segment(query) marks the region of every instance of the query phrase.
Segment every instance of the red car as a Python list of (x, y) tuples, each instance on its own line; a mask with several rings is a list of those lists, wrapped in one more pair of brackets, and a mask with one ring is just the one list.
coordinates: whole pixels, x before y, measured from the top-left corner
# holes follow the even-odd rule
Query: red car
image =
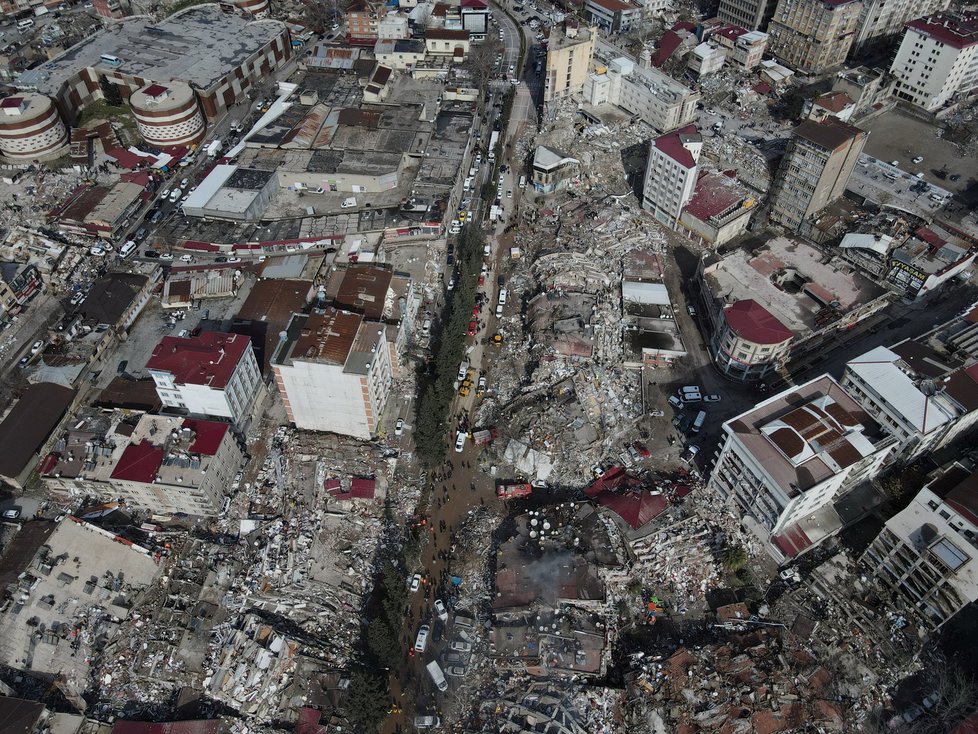
[(472, 312), (472, 316), (475, 317), (479, 316), (481, 312), (481, 305), (477, 304), (473, 307)]
[(478, 280), (478, 284), (480, 287), (485, 285), (485, 276), (481, 274)]
[(478, 325), (476, 321), (472, 320), (469, 324), (468, 333), (469, 336), (474, 336), (476, 333)]

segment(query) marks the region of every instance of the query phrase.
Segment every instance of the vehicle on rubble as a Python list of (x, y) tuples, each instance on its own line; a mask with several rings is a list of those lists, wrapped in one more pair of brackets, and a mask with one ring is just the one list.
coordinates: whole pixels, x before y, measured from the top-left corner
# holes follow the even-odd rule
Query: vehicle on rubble
[(461, 677), (465, 676), (466, 672), (466, 667), (461, 665), (454, 665), (446, 668), (446, 672), (448, 676), (455, 677)]
[[(487, 428), (485, 429), (477, 429), (471, 432), (471, 439), (475, 445), (484, 445), (490, 443), (496, 436), (496, 428)], [(480, 380), (480, 385), (482, 385), (484, 391), (484, 383), (485, 379), (483, 376)]]
[(457, 652), (466, 653), (471, 652), (472, 648), (471, 644), (464, 641), (458, 640), (452, 640), (450, 643), (450, 649)]
[(532, 485), (529, 483), (514, 483), (510, 484), (503, 484), (497, 485), (497, 498), (502, 499), (511, 499), (529, 496), (532, 492)]
[(404, 423), (404, 419), (398, 419), (395, 425), (394, 432), (395, 436), (401, 436), (403, 433)]
[(801, 583), (801, 577), (800, 573), (796, 567), (783, 569), (778, 573), (781, 580), (787, 583), (793, 582), (796, 583)]
[(416, 573), (409, 578), (409, 586), (411, 593), (416, 592), (419, 590), (421, 582), (421, 575)]
[(427, 664), (426, 669), (440, 691), (444, 692), (448, 690), (448, 685), (441, 668), (435, 660)]
[(468, 397), (471, 391), (471, 383), (463, 383), (459, 389), (458, 394), (461, 397)]
[(419, 629), (414, 647), (414, 650), (419, 653), (422, 653), (426, 650), (428, 637), (430, 633), (430, 627), (427, 625), (422, 625)]
[(433, 715), (416, 715), (414, 721), (414, 726), (418, 729), (439, 727), (441, 723), (440, 717)]
[(448, 620), (448, 613), (443, 601), (440, 599), (436, 599), (434, 602), (434, 608), (437, 615), (440, 620), (444, 622)]
[(694, 444), (690, 444), (682, 455), (681, 460), (687, 463), (692, 463), (694, 459), (700, 450), (699, 446)]

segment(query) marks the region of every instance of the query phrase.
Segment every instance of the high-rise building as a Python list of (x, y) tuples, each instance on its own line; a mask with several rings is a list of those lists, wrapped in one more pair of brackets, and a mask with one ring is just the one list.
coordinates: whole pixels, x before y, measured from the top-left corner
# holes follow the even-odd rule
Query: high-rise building
[(957, 462), (937, 471), (906, 508), (888, 520), (885, 527), (861, 557), (867, 571), (882, 586), (894, 594), (897, 604), (894, 611), (911, 616), (915, 623), (927, 629), (937, 629), (968, 604), (978, 601), (978, 473), (970, 466)]
[(725, 22), (739, 26), (748, 30), (762, 30), (766, 28), (775, 10), (778, 0), (720, 0), (717, 16)]
[(888, 42), (896, 39), (902, 32), (905, 24), (908, 20), (946, 9), (950, 5), (950, 0), (863, 0), (855, 38), (852, 49), (853, 54), (867, 54), (878, 50)]
[(334, 308), (329, 308), (310, 314), (295, 314), (270, 362), (289, 418), (297, 428), (335, 433), (366, 439), (376, 435), (381, 414), (392, 389), (392, 368), (391, 353), (386, 340), (384, 324), (366, 321), (361, 314)]
[(840, 530), (844, 523), (833, 505), (855, 485), (876, 475), (896, 442), (827, 374), (772, 397), (722, 424), (725, 438), (709, 481), (709, 487), (739, 507), (743, 524), (764, 542), (769, 553), (779, 560), (799, 555)]
[(805, 120), (794, 130), (772, 187), (770, 218), (796, 231), (807, 218), (842, 196), (866, 140), (866, 132), (831, 117), (819, 122)]
[(952, 101), (957, 95), (971, 92), (978, 84), (978, 11), (939, 13), (907, 23), (906, 31), (891, 67), (891, 72), (896, 79), (894, 90), (896, 96), (928, 111), (935, 111)]
[(858, 23), (861, 6), (860, 0), (779, 0), (768, 29), (770, 38), (769, 51), (788, 65), (803, 73), (817, 73), (843, 62), (850, 50)]
[(583, 90), (588, 73), (597, 35), (596, 29), (580, 27), (576, 18), (567, 17), (563, 25), (552, 28), (548, 46), (544, 95), (544, 101), (548, 102), (568, 97)]
[(227, 418), (240, 425), (249, 417), (256, 398), (260, 392), (261, 378), (249, 337), (241, 334), (207, 332), (195, 337), (164, 337), (145, 366), (155, 381), (158, 395), (165, 406), (185, 411), (192, 415)]
[(651, 141), (643, 191), (643, 208), (651, 212), (661, 221), (673, 225), (678, 221), (684, 206), (692, 197), (697, 178), (697, 164), (703, 145), (702, 136), (693, 124), (660, 136)]

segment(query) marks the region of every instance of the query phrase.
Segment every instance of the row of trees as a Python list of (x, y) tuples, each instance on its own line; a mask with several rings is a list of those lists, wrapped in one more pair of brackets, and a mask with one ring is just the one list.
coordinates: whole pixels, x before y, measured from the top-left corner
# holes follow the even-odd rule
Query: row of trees
[(468, 338), (467, 331), (475, 298), (485, 237), (481, 229), (475, 225), (467, 225), (463, 228), (457, 249), (458, 267), (455, 288), (448, 292), (443, 317), (443, 325), (434, 362), (434, 378), (422, 389), (418, 405), (415, 444), (418, 457), (426, 466), (434, 466), (443, 459), (450, 422), (448, 413), (455, 395), (455, 380), (458, 368), (463, 359)]

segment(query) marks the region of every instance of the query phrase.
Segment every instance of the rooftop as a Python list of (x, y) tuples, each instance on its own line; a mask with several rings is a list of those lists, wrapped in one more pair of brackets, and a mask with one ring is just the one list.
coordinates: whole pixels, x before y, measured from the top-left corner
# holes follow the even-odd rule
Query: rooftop
[(916, 19), (906, 23), (907, 27), (927, 35), (947, 45), (960, 49), (978, 44), (978, 11), (942, 12)]
[(793, 338), (793, 333), (765, 308), (752, 299), (747, 299), (727, 306), (723, 312), (724, 318), (731, 330), (740, 337), (755, 344), (779, 344)]
[(830, 150), (836, 150), (863, 133), (857, 128), (833, 117), (829, 117), (819, 122), (805, 120), (794, 129), (793, 134), (823, 148)]
[(307, 315), (295, 314), (288, 328), (287, 337), (271, 360), (276, 364), (291, 364), (294, 360), (315, 362), (344, 367), (345, 372), (364, 373), (370, 362), (370, 356), (383, 338), (383, 326), (376, 324), (365, 323), (361, 314), (334, 308), (330, 308)]
[(815, 100), (814, 104), (834, 113), (838, 113), (844, 110), (848, 106), (854, 103), (846, 93), (839, 91), (834, 91), (822, 95)]
[(577, 159), (571, 157), (557, 149), (541, 145), (537, 147), (534, 154), (533, 167), (543, 170), (549, 170), (564, 165), (579, 163)]
[(846, 370), (858, 375), (862, 381), (874, 390), (891, 409), (901, 415), (920, 433), (925, 435), (939, 429), (957, 416), (956, 408), (931, 380), (921, 380), (915, 371), (897, 354), (888, 348), (880, 346), (847, 363)]
[(96, 281), (78, 309), (87, 320), (100, 324), (116, 325), (133, 303), (140, 291), (145, 287), (149, 280), (148, 276), (132, 273), (109, 273)]
[(196, 337), (183, 338), (167, 336), (158, 344), (146, 366), (147, 370), (170, 373), (175, 383), (202, 385), (214, 389), (224, 389), (245, 353), (252, 346), (248, 336), (218, 332), (205, 332)]
[(208, 90), (232, 69), (252, 58), (258, 50), (286, 31), (284, 24), (274, 20), (247, 21), (241, 14), (223, 12), (216, 3), (196, 6), (156, 23), (151, 17), (141, 16), (119, 20), (103, 31), (90, 36), (58, 57), (33, 69), (21, 79), (25, 86), (35, 87), (42, 93), (56, 95), (62, 85), (83, 68), (99, 66), (102, 55), (113, 55), (123, 62), (113, 70), (126, 76), (141, 78), (144, 83), (183, 80), (200, 90)]
[(828, 323), (837, 315), (841, 315), (886, 293), (885, 289), (861, 275), (837, 268), (830, 262), (826, 263), (822, 252), (805, 243), (783, 237), (774, 237), (758, 248), (736, 250), (719, 259), (708, 255), (715, 262), (704, 265), (704, 273), (713, 295), (724, 305), (752, 299), (762, 306), (798, 337), (803, 337)]
[(29, 385), (19, 399), (0, 424), (0, 443), (3, 447), (0, 457), (0, 476), (17, 477), (41, 449), (53, 431), (58, 425), (72, 404), (78, 391), (55, 384), (43, 382)]
[(735, 436), (788, 497), (792, 497), (808, 490), (875, 452), (882, 435), (877, 425), (833, 378), (826, 375), (772, 397), (724, 424), (725, 431)]
[(133, 430), (128, 442), (119, 454), (110, 474), (111, 479), (142, 483), (177, 484), (194, 487), (208, 470), (211, 457), (215, 455), (229, 430), (229, 425), (223, 422), (186, 419), (175, 416), (157, 416), (143, 415)]
[(687, 169), (695, 167), (696, 159), (688, 146), (702, 143), (702, 137), (695, 125), (688, 125), (677, 130), (662, 135), (651, 141), (654, 147)]
[(341, 279), (334, 299), (337, 306), (362, 314), (366, 319), (381, 320), (391, 315), (392, 305), (389, 301), (391, 296), (390, 289), (393, 273), (390, 269), (369, 265), (351, 265), (339, 274)]
[(754, 199), (750, 192), (736, 178), (735, 172), (701, 172), (697, 180), (692, 197), (683, 210), (702, 221), (707, 222), (714, 219), (721, 220), (729, 214), (753, 206)]

